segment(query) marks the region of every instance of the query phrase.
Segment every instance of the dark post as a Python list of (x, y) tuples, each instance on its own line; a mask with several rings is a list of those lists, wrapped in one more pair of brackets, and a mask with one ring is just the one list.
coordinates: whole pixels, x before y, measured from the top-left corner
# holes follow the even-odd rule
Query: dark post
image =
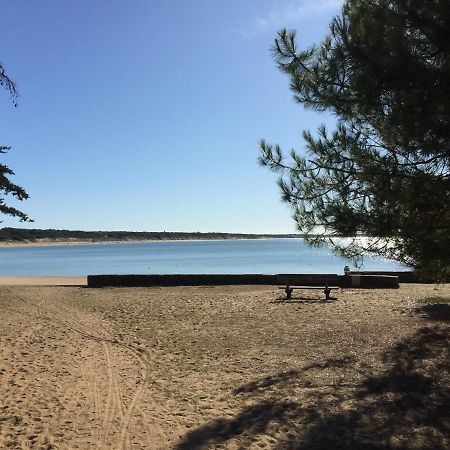
[(286, 286), (285, 292), (286, 294), (286, 299), (291, 299), (291, 295), (293, 291), (293, 289), (289, 287), (288, 283)]

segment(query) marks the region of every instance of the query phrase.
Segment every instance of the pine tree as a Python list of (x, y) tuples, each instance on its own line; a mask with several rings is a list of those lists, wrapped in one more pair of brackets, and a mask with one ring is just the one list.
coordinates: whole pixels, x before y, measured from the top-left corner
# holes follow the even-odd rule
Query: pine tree
[(339, 15), (332, 20), (329, 34), (320, 44), (299, 51), (295, 31), (281, 30), (274, 42), (273, 51), (278, 67), (289, 76), (291, 89), (297, 102), (310, 109), (331, 112), (337, 119), (336, 129), (329, 131), (322, 125), (316, 133), (304, 131), (305, 150), (300, 153), (293, 150), (287, 158), (279, 146), (260, 141), (260, 163), (279, 173), (282, 199), (292, 207), (294, 219), (302, 233), (309, 234), (308, 241), (312, 244), (330, 243), (338, 253), (357, 259), (367, 252), (393, 258), (419, 270), (435, 274), (449, 272), (450, 255), (450, 0), (347, 0)]
[[(21, 201), (29, 197), (25, 190), (21, 187), (13, 183), (8, 177), (15, 174), (8, 166), (0, 163), (0, 213), (12, 216), (17, 217), (22, 221), (31, 221), (25, 213), (12, 206), (10, 206), (6, 203), (5, 196), (12, 196)], [(16, 106), (17, 91), (15, 85), (7, 75), (5, 72), (4, 68), (0, 63), (0, 86), (4, 87), (10, 94), (12, 102)], [(0, 154), (5, 154), (11, 147), (0, 146)]]

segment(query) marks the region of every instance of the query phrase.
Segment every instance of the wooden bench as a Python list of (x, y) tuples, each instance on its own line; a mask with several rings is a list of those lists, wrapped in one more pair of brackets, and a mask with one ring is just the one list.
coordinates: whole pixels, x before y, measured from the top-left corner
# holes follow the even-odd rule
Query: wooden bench
[(336, 274), (330, 274), (326, 275), (312, 275), (308, 276), (297, 275), (287, 278), (285, 286), (279, 286), (279, 289), (284, 289), (287, 301), (292, 298), (292, 293), (294, 289), (304, 290), (317, 289), (323, 290), (326, 300), (329, 300), (331, 291), (333, 290), (340, 289), (338, 282), (338, 278)]

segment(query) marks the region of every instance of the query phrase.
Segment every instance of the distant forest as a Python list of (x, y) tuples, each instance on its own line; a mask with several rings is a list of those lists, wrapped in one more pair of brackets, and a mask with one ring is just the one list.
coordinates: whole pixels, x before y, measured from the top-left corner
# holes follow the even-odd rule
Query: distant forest
[(288, 238), (301, 237), (300, 235), (290, 234), (241, 234), (210, 232), (206, 233), (196, 232), (141, 232), (119, 231), (83, 231), (44, 229), (22, 229), (5, 227), (0, 230), (0, 241), (17, 242), (35, 242), (47, 240), (50, 241), (86, 241), (97, 242), (120, 241), (159, 240), (190, 240), (195, 239), (199, 240), (210, 239), (247, 239), (270, 238)]

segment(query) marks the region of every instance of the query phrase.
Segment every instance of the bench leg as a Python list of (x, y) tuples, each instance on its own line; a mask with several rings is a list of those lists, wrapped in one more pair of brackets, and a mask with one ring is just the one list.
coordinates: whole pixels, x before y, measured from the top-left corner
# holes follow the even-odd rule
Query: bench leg
[(325, 286), (324, 293), (326, 297), (326, 300), (329, 300), (330, 292), (331, 294), (331, 288), (330, 290), (327, 286), (326, 288)]
[(293, 289), (288, 286), (290, 285), (287, 285), (285, 291), (286, 295), (286, 299), (289, 300), (291, 299), (291, 294), (292, 296)]

